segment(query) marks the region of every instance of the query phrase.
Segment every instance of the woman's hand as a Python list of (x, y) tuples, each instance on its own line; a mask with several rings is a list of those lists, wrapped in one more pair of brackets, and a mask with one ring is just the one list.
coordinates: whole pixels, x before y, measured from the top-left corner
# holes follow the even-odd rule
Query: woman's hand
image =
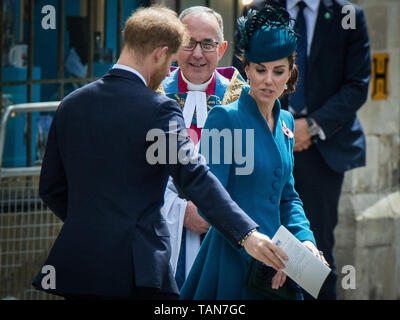
[(286, 274), (282, 271), (278, 271), (272, 279), (271, 284), (271, 288), (274, 289), (278, 289), (281, 287), (282, 287), (286, 280)]
[(301, 243), (305, 246), (318, 258), (327, 266), (330, 267), (330, 266), (325, 259), (323, 255), (322, 251), (319, 251), (316, 246), (312, 242), (307, 240), (308, 241), (304, 241)]

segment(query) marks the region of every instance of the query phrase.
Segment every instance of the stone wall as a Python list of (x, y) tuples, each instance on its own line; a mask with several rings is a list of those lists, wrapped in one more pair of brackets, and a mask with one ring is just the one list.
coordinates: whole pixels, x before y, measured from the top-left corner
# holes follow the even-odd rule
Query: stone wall
[[(399, 137), (400, 127), (400, 0), (359, 0), (355, 2), (364, 9), (368, 24), (372, 53), (389, 53), (389, 94), (387, 100), (372, 100), (370, 96), (368, 101), (360, 110), (358, 114), (367, 137), (367, 166), (351, 171), (346, 174), (344, 186), (340, 204), (339, 223), (335, 231), (336, 242), (335, 251), (339, 276), (338, 287), (338, 294), (340, 299), (400, 299), (400, 198), (399, 187), (400, 141)], [(356, 289), (344, 289), (341, 283), (346, 281), (346, 273), (340, 274), (344, 265), (350, 265), (355, 267), (356, 275)]]

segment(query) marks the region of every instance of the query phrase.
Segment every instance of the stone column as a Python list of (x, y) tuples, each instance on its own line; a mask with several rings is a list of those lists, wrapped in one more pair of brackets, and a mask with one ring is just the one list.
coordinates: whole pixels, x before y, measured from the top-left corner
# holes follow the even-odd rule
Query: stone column
[[(389, 92), (387, 100), (372, 100), (370, 89), (368, 101), (360, 110), (358, 114), (366, 134), (367, 146), (367, 166), (346, 173), (339, 211), (339, 223), (335, 231), (336, 244), (335, 249), (338, 274), (338, 299), (400, 299), (400, 195), (399, 188), (400, 138), (400, 11), (400, 2), (396, 0), (359, 0), (354, 2), (364, 9), (369, 30), (372, 53), (389, 53)], [(341, 272), (346, 264), (354, 267), (356, 279), (355, 284), (355, 289), (344, 289), (349, 282), (350, 274)]]

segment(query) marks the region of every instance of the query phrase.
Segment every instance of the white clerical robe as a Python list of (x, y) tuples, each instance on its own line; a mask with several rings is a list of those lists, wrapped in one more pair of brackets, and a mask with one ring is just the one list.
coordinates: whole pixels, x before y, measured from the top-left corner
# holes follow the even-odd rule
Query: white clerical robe
[[(164, 196), (164, 204), (161, 210), (161, 214), (167, 222), (171, 236), (171, 254), (170, 263), (175, 276), (181, 246), (182, 236), (183, 224), (187, 203), (185, 199), (180, 198), (170, 176)], [(198, 129), (203, 127), (207, 117), (207, 101), (205, 92), (212, 78), (207, 82), (201, 85), (194, 85), (188, 82), (182, 74), (184, 80), (188, 85), (188, 93), (183, 111), (184, 120), (187, 128), (190, 128), (195, 110), (196, 112), (196, 121)], [(199, 250), (201, 244), (200, 235), (192, 232), (186, 228), (185, 271), (185, 278), (187, 277), (193, 264)], [(200, 143), (198, 142), (196, 146), (198, 152)]]

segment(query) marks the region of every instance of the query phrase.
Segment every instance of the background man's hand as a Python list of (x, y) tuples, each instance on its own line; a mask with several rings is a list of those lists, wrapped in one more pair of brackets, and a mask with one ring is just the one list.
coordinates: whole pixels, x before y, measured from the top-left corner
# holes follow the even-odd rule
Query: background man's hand
[(271, 239), (267, 236), (259, 232), (255, 231), (246, 239), (243, 245), (248, 254), (254, 258), (269, 265), (273, 268), (278, 271), (284, 268), (284, 264), (280, 261), (277, 255), (285, 261), (289, 260), (288, 258), (281, 248), (272, 243)]
[(184, 227), (185, 227), (191, 231), (199, 235), (207, 232), (210, 226), (209, 225), (198, 213), (197, 208), (192, 201), (188, 201), (185, 213), (184, 220)]
[(294, 134), (295, 138), (295, 142), (293, 151), (296, 152), (307, 150), (312, 144), (311, 138), (312, 138), (308, 132), (308, 126), (307, 122), (305, 118), (300, 118), (302, 119), (296, 119), (295, 122), (295, 130)]

